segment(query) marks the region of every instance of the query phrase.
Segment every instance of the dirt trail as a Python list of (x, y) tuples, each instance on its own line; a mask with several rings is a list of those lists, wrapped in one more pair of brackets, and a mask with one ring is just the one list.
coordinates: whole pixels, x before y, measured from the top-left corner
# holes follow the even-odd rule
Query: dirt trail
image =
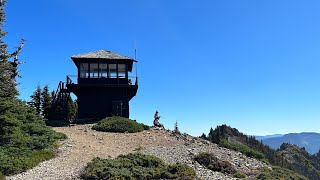
[(131, 134), (129, 133), (114, 133), (98, 132), (91, 129), (92, 125), (75, 125), (77, 126), (65, 127), (57, 127), (53, 129), (59, 132), (65, 133), (68, 137), (68, 140), (61, 142), (61, 146), (58, 150), (57, 157), (42, 163), (38, 166), (21, 174), (13, 176), (7, 177), (7, 179), (14, 180), (18, 179), (29, 180), (45, 180), (78, 179), (79, 175), (88, 162), (89, 162), (95, 157), (107, 158), (108, 157), (115, 157), (121, 154), (126, 154), (142, 148), (146, 148), (156, 146), (169, 146), (183, 143), (172, 137), (164, 131), (160, 131), (154, 130)]
[(12, 180), (63, 180), (78, 179), (85, 166), (95, 157), (106, 158), (111, 157), (115, 157), (121, 154), (126, 154), (140, 150), (143, 153), (155, 155), (162, 159), (168, 163), (174, 163), (178, 162), (186, 164), (195, 169), (197, 176), (201, 179), (217, 179), (224, 180), (235, 179), (228, 175), (218, 172), (210, 171), (193, 160), (194, 155), (200, 152), (208, 152), (212, 153), (221, 160), (230, 162), (236, 170), (249, 175), (254, 175), (260, 171), (260, 168), (269, 166), (253, 158), (249, 158), (238, 152), (220, 147), (216, 144), (211, 143), (207, 141), (184, 134), (179, 135), (163, 130), (152, 129), (138, 133), (108, 133), (95, 131), (91, 129), (92, 125), (77, 125), (69, 127), (58, 127), (53, 129), (67, 135), (69, 139), (62, 141), (56, 157), (48, 161), (43, 162), (36, 167), (23, 173), (6, 178)]

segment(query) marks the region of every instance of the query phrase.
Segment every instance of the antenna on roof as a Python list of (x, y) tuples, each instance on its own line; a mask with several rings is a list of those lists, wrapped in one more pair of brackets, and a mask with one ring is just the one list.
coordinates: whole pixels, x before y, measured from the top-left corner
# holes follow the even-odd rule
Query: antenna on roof
[(138, 63), (137, 59), (136, 55), (137, 56), (136, 39), (136, 34), (134, 37), (134, 58), (135, 62), (136, 76), (136, 83), (137, 85), (138, 78), (137, 71), (138, 73), (137, 66), (137, 61)]
[(134, 60), (136, 60), (136, 35), (134, 38)]

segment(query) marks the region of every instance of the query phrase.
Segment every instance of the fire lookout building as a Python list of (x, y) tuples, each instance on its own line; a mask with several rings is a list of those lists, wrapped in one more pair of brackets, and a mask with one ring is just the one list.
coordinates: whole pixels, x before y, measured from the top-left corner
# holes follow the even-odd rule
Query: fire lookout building
[[(71, 91), (77, 96), (78, 112), (78, 119), (100, 119), (112, 116), (120, 116), (129, 118), (129, 101), (136, 95), (138, 87), (138, 80), (137, 76), (129, 76), (130, 72), (132, 72), (134, 63), (137, 63), (137, 61), (129, 57), (121, 55), (105, 50), (101, 50), (99, 51), (76, 55), (71, 57), (78, 70), (77, 79), (77, 83), (72, 82), (73, 77), (67, 76), (66, 84), (60, 82), (59, 86), (54, 99), (63, 98), (63, 96), (70, 96)], [(66, 113), (67, 111), (68, 105), (66, 105)], [(64, 116), (67, 118), (68, 115)]]

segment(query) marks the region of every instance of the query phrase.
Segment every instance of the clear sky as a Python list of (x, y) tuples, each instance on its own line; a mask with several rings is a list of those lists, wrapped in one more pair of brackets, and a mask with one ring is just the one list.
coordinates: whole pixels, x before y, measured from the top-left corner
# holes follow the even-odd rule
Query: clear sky
[(70, 58), (71, 55), (105, 49), (134, 58), (134, 41), (136, 40), (139, 82), (138, 95), (130, 102), (131, 118), (147, 124), (152, 124), (154, 111), (158, 109), (165, 126), (172, 129), (177, 119), (181, 131), (194, 135), (199, 135), (203, 132), (208, 133), (210, 127), (214, 127), (225, 123), (245, 133), (259, 135), (295, 132), (320, 132), (320, 1), (316, 0), (270, 0), (266, 1), (248, 0), (198, 0), (136, 0), (132, 1), (116, 0), (96, 0), (92, 1), (76, 0), (50, 0), (32, 1), (8, 0), (6, 9), (7, 15), (6, 29), (9, 33), (6, 39), (11, 48), (18, 46), (20, 38), (26, 38), (27, 42), (20, 56), (26, 63), (21, 66), (20, 92), (23, 99), (27, 100), (38, 84), (42, 86), (48, 84), (51, 89), (56, 89), (60, 80), (65, 81), (66, 75), (76, 74), (76, 68)]

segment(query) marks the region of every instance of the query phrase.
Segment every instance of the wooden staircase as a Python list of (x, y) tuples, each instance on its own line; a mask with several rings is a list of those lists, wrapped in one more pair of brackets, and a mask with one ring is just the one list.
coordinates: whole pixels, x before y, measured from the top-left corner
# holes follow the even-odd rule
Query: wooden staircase
[(68, 103), (70, 100), (71, 99), (70, 92), (67, 88), (64, 82), (60, 81), (57, 89), (53, 97), (51, 105), (49, 119), (52, 120), (58, 120), (62, 122), (60, 123), (69, 123), (68, 114)]

